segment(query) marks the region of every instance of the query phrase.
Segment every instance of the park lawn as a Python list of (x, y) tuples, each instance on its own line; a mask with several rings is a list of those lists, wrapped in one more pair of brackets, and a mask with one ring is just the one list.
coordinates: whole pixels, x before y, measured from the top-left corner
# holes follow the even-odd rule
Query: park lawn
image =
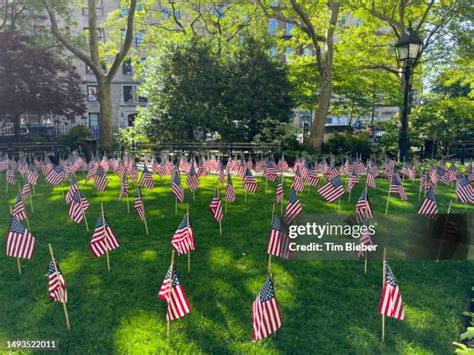
[[(265, 195), (263, 179), (256, 195), (249, 195), (245, 204), (239, 178), (233, 178), (238, 201), (228, 207), (228, 212), (224, 219), (222, 236), (208, 209), (217, 181), (216, 176), (203, 177), (194, 203), (186, 191), (198, 250), (192, 254), (192, 271), (187, 273), (187, 256), (176, 257), (178, 272), (192, 308), (191, 314), (171, 323), (171, 337), (166, 336), (165, 303), (156, 297), (170, 262), (170, 240), (186, 210), (185, 204), (179, 206), (177, 216), (174, 211), (174, 199), (169, 192), (169, 179), (155, 178), (157, 188), (143, 193), (150, 235), (146, 237), (144, 226), (133, 210), (128, 215), (126, 203), (117, 201), (120, 180), (109, 173), (110, 185), (103, 197), (105, 212), (121, 243), (121, 248), (111, 252), (111, 272), (107, 271), (105, 256), (96, 260), (87, 248), (100, 210), (100, 198), (90, 182), (84, 186), (84, 174), (77, 175), (81, 188), (92, 205), (87, 215), (91, 231), (87, 233), (83, 224), (77, 225), (69, 219), (60, 187), (52, 188), (41, 179), (34, 196), (34, 213), (30, 215), (31, 231), (39, 243), (33, 260), (22, 262), (22, 275), (18, 276), (16, 260), (2, 256), (0, 260), (0, 351), (7, 340), (34, 339), (57, 339), (60, 353), (122, 353), (139, 354), (169, 351), (212, 353), (433, 353), (452, 353), (451, 342), (457, 340), (465, 325), (461, 313), (467, 309), (474, 268), (473, 261), (394, 261), (390, 263), (400, 286), (407, 316), (404, 321), (386, 319), (386, 342), (380, 343), (381, 319), (377, 312), (381, 289), (381, 261), (370, 261), (367, 275), (363, 275), (363, 263), (359, 261), (272, 260), (276, 293), (284, 324), (276, 336), (253, 344), (251, 314), (252, 304), (266, 277), (268, 257), (266, 253), (275, 185), (271, 183)], [(53, 244), (68, 286), (68, 307), (72, 330), (66, 333), (62, 306), (48, 299), (47, 291), (49, 262), (48, 243)], [(337, 211), (337, 204), (328, 204), (312, 189), (309, 196), (305, 193), (299, 196), (305, 213), (325, 214)], [(6, 237), (9, 219), (8, 206), (14, 204), (16, 191), (13, 187), (5, 198), (5, 180), (3, 174), (0, 179), (0, 233)], [(405, 183), (411, 203), (402, 203), (394, 199), (390, 206), (391, 214), (417, 213), (417, 183)], [(385, 211), (387, 182), (378, 178), (376, 191), (369, 191), (376, 215)], [(353, 214), (363, 186), (356, 186), (351, 203), (345, 197), (341, 204), (341, 213)], [(455, 192), (443, 186), (437, 202), (441, 213), (445, 211)], [(399, 226), (399, 235), (409, 235), (403, 224)], [(461, 211), (465, 208), (454, 202), (453, 210)], [(5, 250), (5, 238), (1, 238), (0, 249)], [(291, 179), (286, 179), (286, 199)]]

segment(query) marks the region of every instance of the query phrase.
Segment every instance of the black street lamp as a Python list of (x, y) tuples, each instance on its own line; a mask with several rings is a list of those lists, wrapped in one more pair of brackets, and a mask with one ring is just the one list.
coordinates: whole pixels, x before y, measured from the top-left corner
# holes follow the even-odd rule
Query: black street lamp
[(401, 120), (401, 126), (399, 138), (399, 145), (400, 159), (404, 159), (406, 157), (408, 148), (408, 117), (411, 100), (411, 86), (410, 79), (412, 70), (417, 64), (421, 54), (423, 43), (417, 31), (409, 27), (406, 32), (401, 35), (395, 46), (396, 48), (397, 60), (400, 68), (402, 68), (404, 72), (404, 93), (403, 110)]

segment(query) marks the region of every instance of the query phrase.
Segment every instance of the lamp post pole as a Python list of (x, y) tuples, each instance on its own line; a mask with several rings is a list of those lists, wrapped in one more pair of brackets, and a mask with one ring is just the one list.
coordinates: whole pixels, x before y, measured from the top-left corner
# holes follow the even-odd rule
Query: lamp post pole
[(406, 157), (408, 149), (408, 116), (410, 108), (411, 100), (411, 82), (410, 84), (411, 68), (408, 64), (405, 69), (404, 76), (404, 93), (403, 108), (401, 120), (401, 126), (399, 138), (399, 142), (400, 160), (404, 160)]

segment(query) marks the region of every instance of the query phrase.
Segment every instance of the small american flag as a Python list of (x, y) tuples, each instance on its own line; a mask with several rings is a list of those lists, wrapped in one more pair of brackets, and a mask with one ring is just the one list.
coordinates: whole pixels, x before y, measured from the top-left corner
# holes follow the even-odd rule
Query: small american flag
[(393, 171), (391, 178), (390, 189), (390, 193), (395, 193), (399, 195), (401, 201), (407, 201), (408, 199), (407, 195), (404, 189), (398, 173), (394, 172)]
[(358, 201), (356, 205), (356, 219), (359, 224), (364, 222), (368, 219), (373, 217), (373, 212), (372, 207), (369, 200), (368, 195), (366, 191), (363, 191), (361, 196)]
[(139, 185), (145, 188), (149, 189), (153, 189), (155, 184), (151, 173), (148, 169), (146, 162), (145, 162), (142, 174), (139, 181)]
[(467, 203), (474, 204), (474, 189), (466, 176), (462, 176), (457, 182), (456, 187), (456, 194), (459, 200), (463, 203)]
[(301, 192), (304, 191), (304, 180), (301, 174), (300, 169), (301, 168), (297, 167), (294, 178), (292, 183), (291, 188), (297, 191), (297, 192)]
[(102, 192), (106, 189), (108, 184), (108, 180), (106, 176), (105, 170), (100, 166), (99, 166), (96, 173), (94, 180), (94, 187), (98, 190), (96, 191)]
[(226, 176), (222, 162), (219, 162), (218, 175), (218, 179), (222, 185), (223, 184), (225, 183), (225, 178)]
[(273, 182), (276, 181), (278, 177), (277, 173), (277, 169), (274, 162), (273, 161), (269, 161), (265, 170), (265, 175), (267, 179)]
[(279, 182), (276, 188), (275, 197), (275, 203), (280, 203), (284, 196), (284, 182), (283, 180), (284, 178), (282, 174), (281, 181), (282, 182)]
[(29, 181), (31, 184), (36, 186), (39, 178), (39, 175), (33, 166), (30, 166), (30, 167), (27, 173), (27, 177)]
[(28, 259), (32, 259), (36, 246), (36, 240), (26, 228), (21, 224), (19, 220), (16, 216), (12, 215), (10, 222), (9, 230), (6, 243), (6, 256)]
[(438, 210), (435, 198), (435, 194), (432, 188), (430, 188), (426, 194), (425, 198), (418, 212), (418, 214), (422, 215), (430, 219), (435, 219), (437, 214), (438, 214)]
[(12, 185), (16, 183), (15, 171), (11, 169), (8, 169), (6, 173), (7, 182)]
[(319, 177), (314, 165), (309, 169), (308, 178), (308, 184), (311, 186), (315, 187), (318, 185), (319, 181)]
[(170, 267), (166, 275), (158, 294), (158, 297), (166, 302), (168, 307), (166, 318), (168, 320), (175, 320), (183, 317), (187, 314), (191, 312), (191, 308), (188, 300), (186, 296), (183, 288), (181, 284), (177, 272), (176, 267), (173, 263)]
[(369, 171), (366, 178), (366, 185), (371, 188), (376, 188), (375, 176)]
[(382, 167), (384, 171), (384, 176), (390, 179), (394, 172), (395, 166), (395, 161), (387, 158)]
[(95, 257), (100, 257), (108, 251), (118, 248), (120, 244), (113, 231), (106, 218), (102, 218), (102, 215), (99, 215), (95, 230), (90, 243), (89, 247), (91, 251)]
[(223, 217), (223, 211), (221, 201), (219, 195), (219, 190), (216, 188), (213, 198), (209, 206), (209, 209), (213, 215), (214, 219), (218, 222), (222, 221)]
[(192, 165), (188, 173), (186, 178), (186, 182), (188, 186), (189, 190), (193, 192), (193, 191), (197, 190), (197, 189), (199, 185), (199, 180), (198, 176), (194, 167), (194, 165)]
[(68, 192), (67, 192), (65, 197), (65, 201), (67, 204), (71, 203), (72, 200), (74, 196), (79, 189), (74, 175), (73, 175), (70, 182)]
[(236, 198), (233, 185), (232, 180), (230, 173), (231, 172), (228, 172), (228, 176), (226, 188), (225, 193), (225, 197), (228, 202), (234, 202)]
[(339, 175), (337, 175), (320, 188), (318, 191), (319, 194), (330, 203), (334, 202), (340, 198), (344, 195), (344, 188), (342, 182), (342, 181)]
[(280, 218), (276, 215), (274, 215), (272, 221), (272, 225), (269, 237), (269, 242), (267, 250), (267, 254), (275, 256), (280, 257), (287, 259), (289, 258), (289, 240), (281, 224)]
[(64, 277), (60, 268), (58, 260), (56, 258), (56, 270), (55, 268), (53, 260), (51, 260), (49, 270), (49, 284), (48, 286), (49, 298), (57, 302), (62, 302), (67, 303), (67, 289)]
[(171, 244), (176, 251), (177, 251), (179, 255), (183, 254), (187, 254), (191, 250), (195, 250), (195, 244), (194, 235), (189, 216), (187, 213), (183, 218), (171, 241)]
[(252, 308), (253, 332), (252, 336), (254, 342), (263, 339), (276, 332), (282, 326), (282, 319), (276, 299), (273, 280), (271, 275), (269, 275), (264, 285), (254, 301)]
[(180, 174), (178, 169), (175, 169), (175, 170), (171, 183), (171, 191), (174, 195), (178, 202), (184, 202), (184, 190), (181, 184), (181, 179)]
[(135, 199), (134, 204), (134, 208), (141, 220), (144, 221), (146, 218), (143, 201), (141, 196), (140, 189), (141, 188), (137, 188), (136, 196)]
[(70, 205), (68, 214), (71, 219), (72, 220), (76, 223), (81, 223), (84, 217), (85, 209), (79, 191), (76, 191), (71, 201), (71, 205)]
[(288, 170), (288, 164), (285, 159), (284, 156), (282, 156), (279, 161), (278, 164), (278, 169), (280, 172), (284, 172)]
[(459, 178), (460, 174), (459, 170), (456, 167), (454, 163), (451, 163), (451, 164), (448, 170), (448, 178), (449, 182), (455, 181)]
[(22, 198), (21, 194), (18, 194), (16, 203), (13, 208), (12, 211), (12, 215), (16, 217), (20, 220), (28, 219), (27, 218), (27, 216), (23, 198)]
[(400, 290), (392, 271), (388, 264), (385, 261), (385, 271), (386, 275), (380, 302), (379, 305), (378, 310), (380, 314), (400, 320), (404, 320), (404, 308), (401, 295)]
[(326, 168), (323, 174), (326, 179), (328, 182), (336, 178), (336, 177), (340, 177), (339, 171), (335, 168), (334, 167), (330, 168)]
[(128, 182), (128, 178), (126, 174), (125, 173), (122, 177), (122, 181), (119, 195), (119, 199), (126, 198), (128, 197), (128, 186), (129, 186)]
[(436, 169), (436, 174), (437, 180), (442, 182), (447, 185), (450, 181), (448, 171), (443, 168), (438, 166)]
[(22, 188), (21, 193), (23, 199), (25, 199), (29, 197), (31, 192), (31, 186), (28, 179), (26, 175), (25, 176), (25, 182)]
[(349, 192), (358, 184), (359, 178), (355, 171), (354, 169), (349, 178), (349, 180), (347, 186), (347, 191)]
[(404, 161), (403, 166), (401, 171), (402, 175), (406, 176), (408, 178), (413, 179), (414, 177), (413, 172), (409, 164), (410, 163), (405, 162)]
[[(373, 243), (369, 233), (368, 230), (365, 230), (363, 234), (361, 236), (359, 241), (359, 245), (362, 246), (369, 246), (373, 245)], [(356, 252), (356, 256), (359, 258), (364, 258), (367, 254), (368, 256), (368, 251), (361, 250), (357, 250)]]
[(50, 170), (45, 179), (48, 183), (54, 186), (56, 186), (60, 184), (65, 178), (65, 174), (63, 169), (61, 165), (57, 165), (57, 166)]
[(98, 165), (98, 163), (94, 161), (91, 161), (89, 164), (88, 171), (85, 180), (86, 182), (95, 177), (97, 171)]
[(245, 174), (243, 178), (243, 185), (244, 189), (248, 191), (250, 193), (255, 193), (257, 189), (257, 183), (249, 168), (247, 168)]
[(296, 191), (292, 188), (290, 195), (289, 201), (284, 213), (284, 217), (285, 223), (290, 224), (294, 221), (301, 212), (302, 211), (302, 207), (297, 195)]
[(245, 175), (246, 171), (246, 166), (245, 162), (243, 158), (241, 158), (241, 160), (238, 166), (238, 170), (237, 172), (238, 176), (239, 176), (243, 179)]

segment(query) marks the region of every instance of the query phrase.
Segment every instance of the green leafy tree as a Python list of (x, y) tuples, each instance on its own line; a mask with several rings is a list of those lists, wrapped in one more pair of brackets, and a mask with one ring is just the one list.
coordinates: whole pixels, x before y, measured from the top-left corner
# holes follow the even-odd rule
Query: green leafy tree
[(140, 118), (136, 123), (138, 131), (144, 133), (154, 141), (191, 141), (205, 138), (205, 134), (215, 128), (218, 117), (221, 117), (221, 102), (222, 72), (218, 62), (212, 53), (208, 45), (196, 37), (178, 45), (166, 44), (154, 56), (147, 59), (143, 72), (143, 82), (141, 88), (141, 95), (148, 98), (149, 106), (140, 109)]
[(218, 125), (218, 131), (225, 140), (232, 141), (250, 141), (257, 135), (265, 130), (265, 134), (259, 136), (271, 141), (277, 139), (277, 130), (271, 130), (282, 124), (288, 124), (294, 104), (291, 94), (292, 87), (288, 80), (285, 66), (271, 58), (267, 46), (249, 36), (241, 41), (240, 45), (236, 51), (227, 56), (223, 64), (225, 82), (222, 97), (222, 105), (224, 109), (223, 121)]
[[(98, 98), (100, 105), (99, 128), (99, 141), (101, 148), (107, 150), (111, 149), (113, 144), (112, 123), (112, 109), (111, 86), (112, 81), (127, 55), (132, 43), (134, 35), (134, 24), (137, 2), (137, 0), (131, 0), (127, 1), (128, 5), (121, 9), (126, 10), (127, 14), (122, 20), (117, 23), (125, 29), (123, 38), (114, 43), (101, 43), (99, 40), (97, 14), (96, 11), (96, 0), (87, 0), (88, 26), (86, 45), (75, 36), (69, 30), (60, 28), (64, 21), (57, 21), (57, 14), (64, 15), (60, 17), (70, 19), (71, 4), (66, 1), (59, 1), (41, 0), (50, 20), (52, 33), (55, 39), (75, 56), (89, 66), (96, 78), (98, 86)], [(103, 72), (102, 67), (103, 63), (107, 64), (107, 72)]]

